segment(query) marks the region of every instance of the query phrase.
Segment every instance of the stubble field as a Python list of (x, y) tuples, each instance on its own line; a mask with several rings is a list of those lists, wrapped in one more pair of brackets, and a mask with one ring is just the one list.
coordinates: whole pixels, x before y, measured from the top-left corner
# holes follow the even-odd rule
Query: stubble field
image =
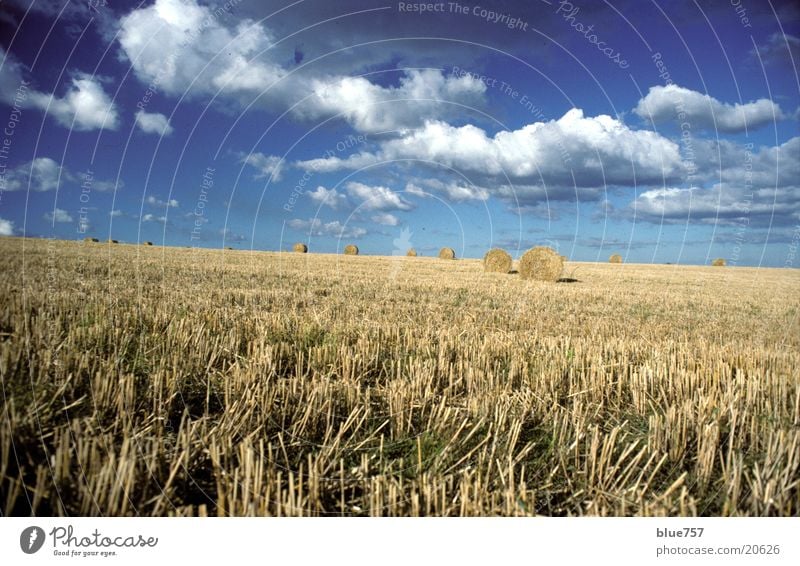
[(481, 261), (205, 250), (4, 238), (0, 240), (0, 375), (2, 382), (0, 437), (0, 512), (11, 515), (798, 515), (800, 504), (800, 270), (566, 263), (564, 283), (541, 283), (483, 271)]

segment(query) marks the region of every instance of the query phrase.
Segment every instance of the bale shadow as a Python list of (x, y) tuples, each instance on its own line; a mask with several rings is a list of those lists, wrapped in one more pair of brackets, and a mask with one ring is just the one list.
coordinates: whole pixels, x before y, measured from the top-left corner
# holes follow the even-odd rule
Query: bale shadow
[(563, 277), (558, 279), (556, 282), (559, 283), (574, 283), (579, 282), (579, 280), (574, 278), (568, 277)]

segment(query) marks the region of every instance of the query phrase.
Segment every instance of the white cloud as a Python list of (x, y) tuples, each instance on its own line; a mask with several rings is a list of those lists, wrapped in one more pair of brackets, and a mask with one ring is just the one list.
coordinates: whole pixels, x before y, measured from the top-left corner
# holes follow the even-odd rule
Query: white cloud
[[(486, 188), (453, 181), (443, 181), (433, 178), (419, 180), (420, 184), (428, 188), (431, 192), (435, 192), (441, 194), (448, 200), (452, 202), (481, 201), (488, 200), (490, 193)], [(413, 194), (423, 190), (413, 185), (410, 192), (408, 184), (405, 189)]]
[(443, 75), (439, 70), (412, 70), (400, 79), (399, 87), (381, 87), (362, 77), (340, 77), (332, 79), (315, 79), (310, 84), (315, 96), (298, 110), (300, 114), (315, 119), (338, 115), (343, 116), (355, 129), (365, 132), (376, 132), (409, 128), (421, 125), (425, 118), (446, 113), (450, 106), (441, 104), (442, 101), (455, 101), (459, 104), (473, 106), (481, 104), (486, 88), (484, 83), (470, 76), (456, 77)]
[[(28, 190), (29, 184), (32, 191), (42, 192), (56, 189), (58, 186), (60, 166), (56, 161), (47, 157), (39, 157), (28, 163), (6, 171), (1, 181), (3, 190), (7, 191)], [(71, 179), (70, 175), (65, 171), (63, 177)]]
[(155, 207), (168, 208), (179, 208), (179, 201), (175, 199), (171, 199), (167, 201), (162, 200), (156, 197), (151, 195), (146, 198), (146, 203), (150, 205)]
[(637, 216), (652, 222), (680, 222), (727, 223), (736, 222), (745, 226), (750, 224), (765, 225), (783, 225), (797, 223), (800, 219), (800, 186), (769, 188), (760, 187), (755, 189), (722, 183), (708, 189), (700, 188), (663, 188), (643, 192), (631, 205)]
[(653, 132), (632, 130), (618, 120), (604, 115), (586, 118), (580, 109), (572, 109), (558, 120), (534, 123), (514, 131), (502, 131), (490, 137), (484, 130), (472, 125), (456, 127), (443, 122), (428, 122), (421, 128), (401, 137), (383, 142), (378, 153), (360, 153), (343, 160), (335, 158), (297, 163), (300, 168), (318, 167), (323, 170), (350, 169), (394, 159), (415, 159), (424, 162), (432, 162), (464, 172), (515, 182), (539, 182), (549, 184), (572, 185), (574, 181), (580, 187), (595, 187), (607, 184), (628, 185), (662, 183), (664, 179), (678, 180), (684, 169), (677, 144)]
[(141, 217), (142, 222), (157, 222), (162, 224), (167, 222), (166, 216), (157, 216), (153, 214), (148, 213)]
[(751, 50), (750, 54), (753, 59), (762, 61), (765, 64), (773, 64), (783, 62), (787, 63), (791, 65), (793, 59), (795, 62), (800, 61), (800, 38), (789, 34), (784, 34), (780, 32), (773, 32), (764, 43)]
[(215, 18), (210, 7), (200, 5), (194, 0), (157, 0), (154, 4), (131, 12), (120, 20), (119, 41), (137, 76), (145, 83), (156, 82), (160, 91), (179, 96), (191, 87), (190, 93), (215, 94), (220, 87), (229, 94), (245, 92), (260, 93), (286, 74), (280, 66), (262, 58), (251, 60), (256, 54), (272, 47), (272, 38), (264, 27), (248, 19), (241, 20), (237, 26), (225, 26), (225, 18)]
[(313, 191), (306, 191), (306, 193), (312, 201), (319, 206), (327, 206), (335, 210), (341, 206), (346, 204), (347, 200), (345, 195), (341, 194), (335, 189), (327, 189), (323, 186), (319, 186)]
[(14, 222), (0, 218), (0, 236), (12, 236), (14, 232)]
[(38, 157), (30, 162), (11, 169), (7, 169), (5, 174), (0, 179), (0, 188), (5, 191), (28, 190), (29, 184), (32, 191), (41, 192), (53, 190), (59, 188), (59, 173), (62, 187), (66, 185), (80, 185), (86, 183), (91, 191), (104, 192), (113, 190), (116, 186), (123, 187), (124, 183), (120, 180), (118, 184), (112, 181), (106, 181), (74, 174), (54, 160), (48, 157)]
[(283, 162), (281, 157), (272, 155), (267, 155), (256, 152), (247, 155), (242, 158), (242, 162), (260, 171), (256, 176), (257, 179), (266, 178), (271, 178), (276, 182), (281, 180), (282, 176)]
[(358, 227), (342, 225), (338, 220), (326, 223), (316, 218), (311, 220), (293, 219), (287, 223), (292, 228), (298, 230), (307, 230), (311, 235), (318, 236), (330, 236), (338, 238), (358, 238), (367, 234), (365, 229)]
[(53, 212), (49, 212), (44, 215), (45, 220), (49, 222), (62, 223), (68, 223), (73, 221), (73, 217), (66, 210), (55, 208)]
[(400, 194), (386, 187), (380, 186), (370, 186), (357, 182), (349, 182), (346, 187), (349, 195), (353, 198), (360, 200), (362, 204), (361, 208), (365, 210), (388, 211), (400, 210), (407, 211), (415, 208), (411, 203), (402, 198)]
[(103, 129), (116, 130), (120, 124), (117, 109), (102, 87), (99, 78), (83, 73), (78, 73), (72, 78), (70, 86), (62, 98), (54, 94), (41, 92), (29, 86), (23, 91), (19, 90), (26, 73), (24, 67), (0, 46), (0, 100), (10, 105), (16, 105), (21, 108), (33, 108), (41, 110), (52, 116), (60, 125), (80, 131)]
[(110, 212), (110, 216), (113, 217), (120, 217), (124, 216), (124, 212), (123, 211), (119, 209), (115, 209)]
[(778, 105), (766, 98), (743, 104), (730, 104), (724, 103), (710, 96), (675, 85), (651, 87), (647, 95), (639, 101), (634, 111), (639, 117), (659, 123), (675, 120), (680, 124), (686, 122), (693, 128), (715, 130), (730, 133), (742, 132), (748, 129), (754, 129), (786, 117)]
[(397, 226), (399, 223), (399, 219), (392, 214), (388, 213), (379, 213), (371, 217), (371, 220), (376, 223), (388, 226)]
[(416, 127), (428, 118), (446, 113), (454, 107), (438, 102), (443, 100), (468, 105), (481, 104), (486, 88), (484, 83), (468, 75), (462, 77), (446, 76), (438, 70), (410, 70), (401, 77), (398, 86), (383, 87), (364, 78), (337, 75), (329, 73), (312, 75), (310, 69), (291, 74), (275, 45), (272, 32), (261, 24), (250, 19), (239, 20), (235, 25), (229, 19), (212, 17), (212, 7), (202, 6), (194, 0), (156, 0), (155, 4), (131, 12), (120, 20), (120, 43), (138, 78), (146, 84), (155, 83), (161, 91), (174, 95), (207, 96), (220, 94), (239, 103), (248, 103), (258, 96), (258, 103), (273, 110), (277, 107), (289, 108), (299, 100), (298, 93), (311, 94), (309, 99), (293, 108), (293, 115), (299, 118), (318, 120), (340, 115), (358, 130), (371, 132), (390, 129)]
[(169, 135), (174, 131), (168, 119), (164, 114), (158, 113), (148, 113), (140, 109), (135, 116), (135, 121), (138, 127), (145, 133), (150, 133), (165, 136)]
[(420, 198), (426, 198), (432, 195), (428, 192), (424, 190), (424, 189), (413, 183), (410, 182), (406, 184), (405, 191), (410, 194), (416, 196)]

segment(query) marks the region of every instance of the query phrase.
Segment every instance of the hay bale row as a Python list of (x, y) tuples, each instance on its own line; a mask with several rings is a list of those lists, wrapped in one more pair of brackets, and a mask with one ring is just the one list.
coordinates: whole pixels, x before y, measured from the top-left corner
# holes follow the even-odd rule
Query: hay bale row
[(442, 259), (452, 260), (456, 258), (455, 250), (448, 247), (444, 247), (440, 249), (438, 256), (441, 260)]
[(417, 253), (415, 249), (413, 248), (409, 248), (406, 254), (407, 257), (417, 257)]
[(549, 247), (538, 246), (527, 251), (520, 259), (519, 270), (520, 275), (523, 279), (555, 282), (560, 278), (563, 270), (564, 260), (562, 256)]
[(302, 243), (295, 243), (293, 246), (293, 252), (298, 253), (307, 253), (308, 251), (308, 247), (306, 244)]
[(347, 255), (357, 255), (359, 254), (359, 250), (357, 246), (350, 244), (344, 247), (344, 254)]
[(484, 272), (490, 272), (501, 273), (508, 274), (511, 270), (513, 261), (511, 255), (504, 250), (499, 248), (493, 248), (484, 257)]
[(614, 254), (609, 257), (609, 263), (618, 264), (619, 264), (623, 263), (623, 259), (621, 255), (619, 254)]
[(717, 267), (723, 267), (727, 265), (726, 259), (722, 258), (717, 258), (712, 261), (711, 265)]

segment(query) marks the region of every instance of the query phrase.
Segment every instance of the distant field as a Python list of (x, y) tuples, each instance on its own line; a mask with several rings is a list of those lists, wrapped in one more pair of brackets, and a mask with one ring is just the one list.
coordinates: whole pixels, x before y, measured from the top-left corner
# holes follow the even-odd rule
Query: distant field
[(0, 511), (7, 515), (672, 515), (800, 515), (800, 270), (568, 263), (563, 276), (572, 282), (544, 283), (524, 281), (517, 275), (483, 274), (481, 261), (206, 250), (0, 238), (0, 375), (2, 382), (0, 444)]

